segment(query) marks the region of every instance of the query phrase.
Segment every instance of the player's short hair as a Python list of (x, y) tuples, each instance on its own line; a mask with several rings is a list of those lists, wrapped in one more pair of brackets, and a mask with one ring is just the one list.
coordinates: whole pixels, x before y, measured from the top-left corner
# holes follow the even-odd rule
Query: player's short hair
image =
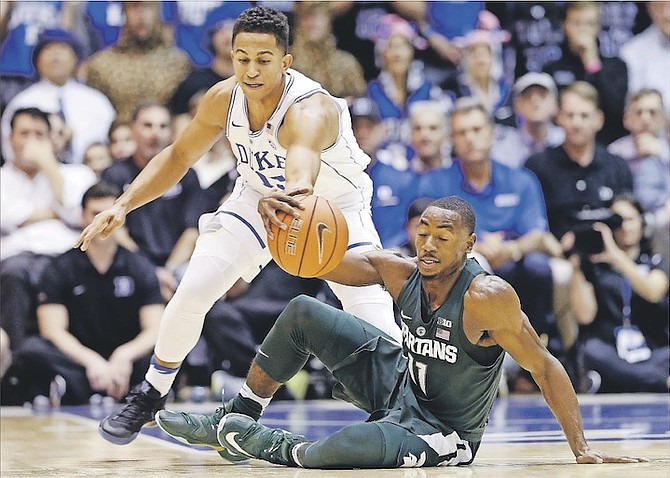
[(285, 54), (288, 50), (289, 38), (289, 26), (287, 17), (281, 12), (269, 7), (257, 6), (246, 10), (240, 14), (233, 28), (232, 38), (233, 44), (238, 33), (260, 33), (273, 35), (275, 37), (277, 46), (282, 49)]
[(118, 186), (109, 183), (104, 181), (101, 181), (88, 188), (82, 197), (82, 208), (85, 208), (88, 201), (93, 199), (108, 198), (112, 198), (116, 199), (120, 196), (121, 192)]
[(456, 196), (447, 196), (434, 201), (427, 207), (436, 207), (455, 212), (459, 214), (464, 225), (468, 229), (468, 234), (472, 234), (474, 232), (476, 221), (474, 211), (468, 202)]
[(21, 108), (16, 110), (13, 114), (10, 121), (10, 129), (13, 130), (15, 126), (17, 116), (26, 115), (41, 121), (46, 124), (48, 131), (51, 131), (51, 124), (49, 120), (49, 114), (37, 108), (33, 107), (29, 107), (27, 108)]

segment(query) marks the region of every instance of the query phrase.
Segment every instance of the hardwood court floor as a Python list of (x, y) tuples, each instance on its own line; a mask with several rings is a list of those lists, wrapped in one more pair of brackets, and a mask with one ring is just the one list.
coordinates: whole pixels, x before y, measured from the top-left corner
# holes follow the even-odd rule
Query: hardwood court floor
[[(179, 477), (218, 478), (243, 478), (254, 477), (283, 478), (362, 477), (366, 478), (537, 477), (565, 478), (572, 477), (670, 477), (670, 420), (668, 395), (645, 395), (580, 396), (587, 437), (593, 448), (615, 453), (645, 456), (651, 460), (647, 463), (637, 464), (577, 465), (556, 423), (540, 397), (511, 397), (498, 400), (491, 414), (491, 420), (475, 463), (471, 467), (373, 470), (306, 470), (281, 467), (254, 460), (243, 466), (226, 464), (214, 452), (186, 447), (172, 441), (156, 428), (147, 429), (130, 445), (118, 446), (105, 442), (97, 433), (98, 420), (109, 411), (88, 407), (66, 407), (56, 410), (33, 410), (21, 408), (0, 408), (0, 477), (5, 478), (32, 477), (53, 478), (108, 477), (167, 478)], [(272, 404), (262, 419), (265, 424), (294, 430), (313, 438), (319, 438), (349, 423), (365, 419), (363, 413), (344, 403), (328, 400), (315, 402), (277, 402)], [(216, 404), (171, 404), (168, 408), (204, 412), (211, 411)]]

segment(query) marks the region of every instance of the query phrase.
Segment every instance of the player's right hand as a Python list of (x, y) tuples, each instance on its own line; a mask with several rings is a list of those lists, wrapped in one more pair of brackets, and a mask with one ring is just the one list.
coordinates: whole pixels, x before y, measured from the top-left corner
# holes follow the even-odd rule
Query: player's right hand
[(75, 248), (81, 248), (82, 251), (86, 251), (92, 239), (99, 235), (101, 239), (106, 239), (116, 229), (124, 224), (127, 212), (125, 208), (119, 204), (114, 204), (113, 206), (97, 214), (89, 225), (86, 226), (73, 246)]
[(286, 225), (277, 217), (277, 211), (281, 211), (299, 218), (300, 210), (305, 208), (299, 201), (299, 196), (308, 195), (311, 191), (306, 188), (299, 188), (292, 190), (287, 193), (274, 187), (271, 191), (259, 200), (257, 209), (263, 221), (268, 238), (273, 239), (274, 235), (271, 228), (272, 224), (282, 229), (286, 229)]

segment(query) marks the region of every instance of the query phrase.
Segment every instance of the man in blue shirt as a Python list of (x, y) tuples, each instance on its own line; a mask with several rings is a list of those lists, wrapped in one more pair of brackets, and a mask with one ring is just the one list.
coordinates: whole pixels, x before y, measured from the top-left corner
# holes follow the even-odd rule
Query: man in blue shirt
[(493, 125), (491, 117), (483, 104), (472, 98), (463, 98), (458, 100), (451, 114), (451, 132), (455, 163), (450, 168), (440, 168), (424, 175), (420, 182), (418, 192), (420, 196), (436, 198), (452, 194), (460, 197), (473, 206), (477, 220), (475, 231), (478, 239), (474, 251), (488, 262), (493, 272), (502, 277), (515, 287), (534, 327), (545, 340), (550, 350), (559, 357), (562, 353), (562, 345), (557, 331), (553, 309), (553, 281), (548, 256), (562, 256), (562, 249), (557, 240), (549, 233), (544, 199), (538, 179), (526, 168), (512, 169), (491, 159), (490, 154), (493, 138)]
[(434, 101), (416, 101), (409, 107), (410, 135), (409, 144), (399, 143), (387, 145), (376, 152), (374, 162), (368, 169), (374, 188), (372, 203), (372, 217), (384, 247), (398, 247), (406, 241), (405, 221), (410, 203), (417, 198), (418, 183), (422, 175), (436, 168), (450, 164), (450, 159), (447, 149), (448, 139), (446, 117), (441, 103)]

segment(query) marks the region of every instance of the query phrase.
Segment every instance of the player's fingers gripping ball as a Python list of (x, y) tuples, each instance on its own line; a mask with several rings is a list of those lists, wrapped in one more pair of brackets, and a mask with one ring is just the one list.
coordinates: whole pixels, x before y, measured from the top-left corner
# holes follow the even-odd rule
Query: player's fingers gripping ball
[(300, 212), (300, 217), (296, 218), (282, 211), (277, 212), (277, 217), (288, 226), (286, 230), (281, 230), (276, 225), (271, 226), (274, 236), (273, 240), (267, 239), (271, 255), (277, 264), (284, 270), (292, 275), (308, 278), (322, 275), (334, 269), (341, 260), (345, 253), (348, 245), (348, 228), (344, 216), (338, 207), (323, 197), (310, 195), (300, 201), (306, 208)]

